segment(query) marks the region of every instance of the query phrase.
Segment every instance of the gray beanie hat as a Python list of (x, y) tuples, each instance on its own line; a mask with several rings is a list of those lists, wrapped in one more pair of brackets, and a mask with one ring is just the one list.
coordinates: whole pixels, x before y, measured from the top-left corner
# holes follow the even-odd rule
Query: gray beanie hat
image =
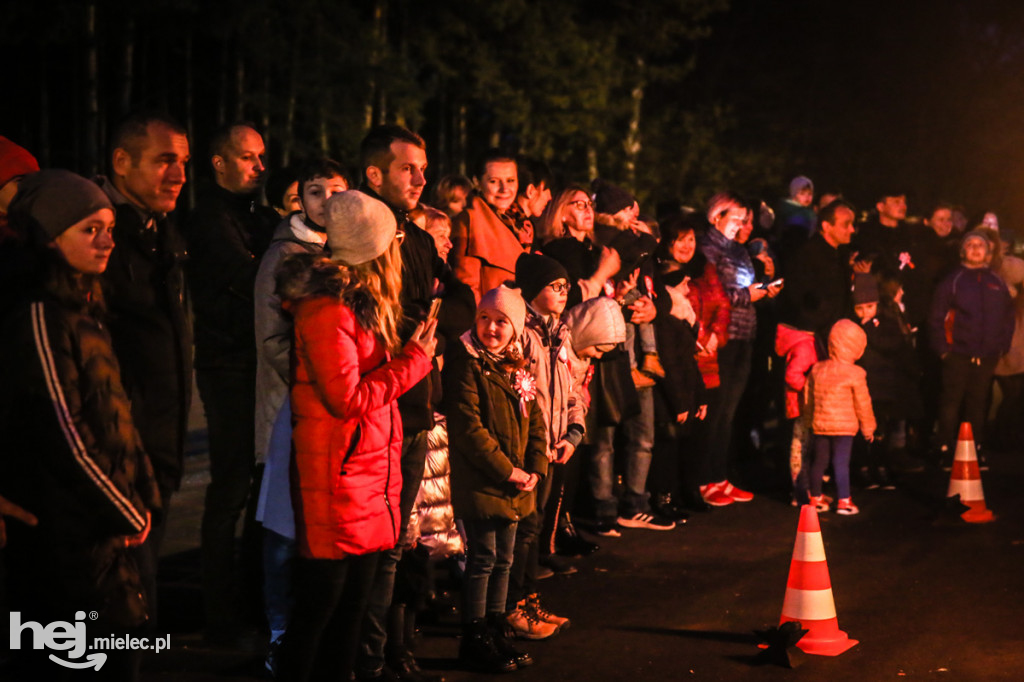
[(797, 176), (790, 181), (789, 188), (789, 194), (791, 198), (795, 198), (797, 194), (805, 188), (809, 188), (813, 190), (813, 183), (811, 179), (805, 176)]
[(393, 213), (384, 203), (358, 190), (349, 190), (332, 195), (326, 202), (326, 221), (327, 244), (333, 262), (351, 266), (359, 265), (373, 260), (385, 252), (394, 240), (397, 232), (397, 223)]
[(113, 210), (113, 206), (104, 191), (95, 183), (73, 172), (61, 169), (47, 169), (26, 176), (20, 181), (17, 192), (9, 207), (10, 221), (28, 228), (34, 226), (39, 229), (52, 241), (70, 227), (103, 208)]
[(512, 323), (515, 334), (514, 338), (519, 338), (524, 330), (526, 314), (526, 306), (519, 289), (507, 287), (504, 283), (485, 293), (481, 298), (477, 306), (477, 316), (480, 311), (487, 309), (495, 310), (505, 315)]
[(601, 296), (584, 301), (568, 310), (564, 320), (571, 331), (573, 347), (577, 352), (587, 347), (592, 346), (624, 342), (626, 337), (625, 322), (619, 305), (610, 297)]

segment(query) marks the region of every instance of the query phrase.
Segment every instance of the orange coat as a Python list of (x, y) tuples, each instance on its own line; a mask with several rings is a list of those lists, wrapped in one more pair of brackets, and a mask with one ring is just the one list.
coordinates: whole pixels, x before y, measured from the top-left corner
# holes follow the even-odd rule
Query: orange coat
[(450, 258), (456, 277), (472, 289), (477, 303), (482, 294), (515, 277), (515, 262), (524, 250), (515, 234), (479, 196), (474, 196), (466, 209), (453, 220), (451, 238), (453, 245)]
[(875, 432), (876, 424), (868, 389), (865, 370), (853, 363), (863, 355), (867, 342), (866, 335), (861, 326), (852, 321), (843, 319), (833, 325), (829, 335), (829, 359), (816, 363), (812, 369), (805, 390), (805, 415), (811, 415), (811, 428), (816, 435), (856, 435), (858, 430), (867, 437)]

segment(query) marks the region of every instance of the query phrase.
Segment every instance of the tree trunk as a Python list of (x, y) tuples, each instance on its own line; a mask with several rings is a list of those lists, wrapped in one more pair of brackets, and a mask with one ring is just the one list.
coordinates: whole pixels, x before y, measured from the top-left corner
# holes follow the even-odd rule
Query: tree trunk
[(132, 107), (132, 91), (134, 70), (135, 22), (131, 16), (126, 19), (125, 34), (125, 41), (123, 45), (118, 116), (123, 117), (128, 115)]
[(588, 176), (590, 180), (600, 177), (598, 165), (598, 155), (593, 143), (588, 143), (586, 152), (587, 160)]
[(46, 50), (39, 50), (39, 77), (38, 81), (39, 91), (39, 135), (36, 148), (36, 155), (41, 168), (51, 167), (50, 122), (49, 118), (48, 69), (47, 71)]
[(328, 107), (326, 102), (322, 98), (319, 108), (319, 143), (320, 151), (323, 156), (328, 156), (329, 150), (328, 121)]
[(297, 104), (297, 83), (299, 72), (299, 58), (298, 41), (293, 41), (290, 63), (290, 75), (288, 81), (288, 91), (283, 134), (281, 166), (286, 167), (290, 164), (292, 148), (294, 141), (294, 127)]
[(235, 62), (235, 111), (233, 119), (235, 122), (245, 120), (245, 62), (243, 49), (240, 44), (236, 45)]
[(229, 42), (225, 41), (222, 46), (221, 54), (220, 73), (220, 81), (219, 96), (217, 112), (217, 128), (221, 127), (225, 125), (227, 121), (227, 102), (228, 80)]
[[(193, 67), (193, 42), (192, 35), (189, 31), (185, 37), (184, 70), (185, 74), (184, 95), (184, 111), (185, 119), (184, 123), (191, 145), (195, 146), (194, 127), (194, 90)], [(196, 199), (195, 176), (195, 163), (189, 163), (186, 168), (186, 198), (189, 208), (194, 207)], [(193, 149), (192, 153), (199, 159), (198, 149)]]
[(458, 173), (461, 175), (466, 175), (467, 171), (466, 159), (468, 142), (467, 115), (466, 104), (460, 104), (457, 111), (457, 123), (458, 155)]
[(99, 109), (98, 80), (98, 62), (96, 32), (96, 2), (90, 2), (86, 7), (86, 43), (87, 47), (85, 80), (86, 84), (86, 109), (84, 139), (85, 143), (82, 169), (85, 175), (90, 177), (98, 173)]
[(645, 89), (645, 64), (642, 57), (636, 57), (637, 78), (631, 93), (632, 109), (626, 137), (624, 141), (625, 157), (624, 167), (625, 183), (632, 190), (635, 186), (637, 159), (642, 145), (640, 129), (642, 105)]

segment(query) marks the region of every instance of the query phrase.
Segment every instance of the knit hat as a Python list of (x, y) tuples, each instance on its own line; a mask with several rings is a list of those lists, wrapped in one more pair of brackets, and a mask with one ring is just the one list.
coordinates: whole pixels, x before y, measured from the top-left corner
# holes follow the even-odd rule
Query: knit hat
[(595, 212), (613, 215), (624, 209), (631, 207), (636, 201), (635, 197), (627, 191), (600, 179), (595, 179), (591, 186), (593, 196)]
[(0, 136), (0, 188), (15, 178), (39, 171), (38, 163), (31, 153), (3, 136)]
[(397, 224), (393, 212), (382, 202), (358, 190), (350, 190), (334, 194), (327, 200), (325, 227), (332, 262), (353, 266), (372, 261), (386, 251), (394, 240), (397, 232)]
[(569, 280), (568, 273), (562, 264), (552, 258), (540, 254), (524, 253), (518, 257), (515, 266), (515, 285), (521, 289), (522, 297), (527, 303), (533, 301), (545, 287), (559, 279)]
[(573, 348), (578, 352), (587, 347), (608, 344), (624, 343), (626, 336), (625, 322), (619, 305), (610, 297), (600, 296), (580, 303), (567, 311), (564, 321), (571, 331)]
[(792, 179), (789, 185), (789, 195), (791, 198), (795, 198), (799, 192), (806, 188), (809, 188), (813, 191), (814, 184), (810, 178), (801, 175)]
[(507, 287), (504, 283), (485, 293), (481, 298), (477, 306), (477, 316), (484, 310), (495, 310), (503, 314), (511, 321), (514, 331), (514, 338), (518, 338), (524, 330), (526, 314), (526, 305), (519, 289)]
[(982, 241), (985, 245), (987, 252), (991, 253), (993, 244), (993, 237), (998, 238), (993, 231), (987, 228), (975, 228), (966, 233), (961, 242), (960, 249), (961, 259), (964, 255), (965, 247), (970, 240), (978, 239)]
[(856, 273), (854, 276), (853, 299), (854, 305), (870, 303), (877, 303), (879, 300), (879, 291), (877, 281), (874, 275), (867, 273)]
[(73, 172), (61, 169), (47, 169), (25, 176), (19, 184), (18, 191), (8, 208), (11, 224), (19, 224), (28, 229), (39, 229), (52, 241), (70, 227), (101, 209), (105, 208), (113, 210), (112, 204), (104, 191), (95, 183)]

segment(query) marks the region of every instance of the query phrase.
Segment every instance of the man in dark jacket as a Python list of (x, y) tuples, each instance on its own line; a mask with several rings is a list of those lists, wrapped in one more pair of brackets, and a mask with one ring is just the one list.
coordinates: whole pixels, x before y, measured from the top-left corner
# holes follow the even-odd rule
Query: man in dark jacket
[(249, 125), (235, 124), (215, 134), (209, 150), (215, 183), (202, 195), (190, 219), (188, 229), (189, 258), (186, 267), (195, 316), (196, 376), (208, 424), (211, 481), (207, 490), (202, 525), (201, 551), (208, 636), (230, 642), (239, 625), (232, 597), (237, 580), (233, 556), (236, 523), (246, 506), (254, 468), (254, 432), (256, 360), (253, 293), (257, 270), (279, 218), (275, 211), (258, 203), (265, 168), (263, 160), (265, 149), (261, 135)]
[(785, 285), (780, 298), (780, 314), (782, 321), (798, 329), (814, 332), (822, 349), (826, 345), (829, 331), (834, 323), (850, 312), (851, 272), (849, 245), (854, 232), (855, 211), (850, 204), (842, 200), (836, 200), (824, 208), (820, 213), (821, 228), (815, 235), (787, 259), (787, 267), (784, 273)]
[(99, 182), (116, 209), (115, 244), (103, 281), (113, 347), (120, 365), (122, 381), (130, 399), (133, 420), (152, 463), (166, 514), (155, 520), (149, 538), (137, 554), (155, 624), (156, 604), (156, 568), (172, 492), (180, 487), (192, 389), (192, 333), (183, 268), (185, 253), (184, 238), (168, 214), (173, 211), (186, 178), (185, 168), (191, 154), (184, 127), (162, 114), (136, 114), (123, 121), (112, 134), (111, 176)]
[[(408, 212), (417, 206), (424, 187), (427, 159), (424, 142), (420, 136), (400, 126), (389, 125), (372, 128), (361, 143), (361, 157), (365, 180), (360, 190), (382, 201), (394, 212), (402, 242), (402, 302), (407, 322), (402, 337), (407, 337), (430, 308), (432, 299), (441, 295), (451, 272), (439, 257), (432, 237), (409, 219)], [(412, 642), (403, 640), (404, 632), (413, 632), (406, 622), (415, 615), (405, 596), (395, 594), (396, 568), (401, 557), (403, 540), (394, 549), (381, 555), (371, 595), (356, 667), (357, 679), (382, 679), (391, 671), (402, 680), (444, 680), (420, 670), (410, 650)], [(423, 474), (427, 448), (427, 433), (433, 426), (431, 374), (398, 399), (403, 429), (401, 464), (403, 482), (401, 496), (401, 529), (406, 528)], [(387, 663), (391, 670), (385, 670), (385, 642), (388, 650)], [(444, 349), (439, 338), (438, 353)]]

